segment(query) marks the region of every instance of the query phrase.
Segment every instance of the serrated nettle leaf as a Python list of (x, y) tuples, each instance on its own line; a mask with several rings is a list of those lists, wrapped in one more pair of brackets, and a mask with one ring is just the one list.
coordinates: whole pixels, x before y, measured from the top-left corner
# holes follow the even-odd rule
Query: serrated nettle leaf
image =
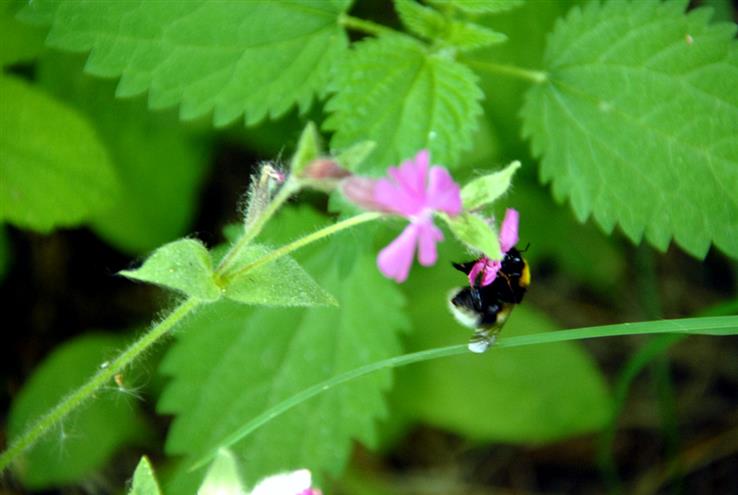
[[(151, 433), (150, 428), (144, 423), (140, 410), (129, 388), (136, 381), (126, 372), (121, 377), (122, 385), (113, 383), (97, 392), (94, 400), (73, 412), (50, 432), (22, 454), (17, 463), (17, 474), (27, 489), (36, 490), (78, 483), (103, 467), (118, 449), (125, 445), (142, 443)], [(118, 335), (89, 333), (60, 345), (39, 365), (14, 399), (8, 418), (8, 440), (13, 441), (31, 424), (54, 406), (66, 395), (85, 383), (104, 361), (117, 353), (126, 344), (126, 339)]]
[(342, 150), (338, 150), (335, 155), (335, 159), (339, 165), (347, 170), (353, 171), (358, 169), (376, 147), (376, 142), (372, 141), (362, 141)]
[(243, 487), (236, 459), (231, 451), (225, 449), (221, 449), (209, 467), (204, 480), (198, 491), (198, 495), (243, 495), (246, 493)]
[(429, 7), (423, 6), (415, 0), (394, 0), (395, 8), (400, 19), (404, 26), (412, 33), (431, 40), (435, 38), (446, 30), (448, 22), (446, 18), (439, 12)]
[(465, 185), (461, 190), (461, 198), (465, 209), (470, 210), (474, 210), (485, 206), (492, 203), (508, 190), (511, 184), (512, 178), (515, 173), (521, 165), (519, 161), (514, 161), (502, 170), (497, 172), (476, 178)]
[(504, 12), (520, 6), (524, 3), (524, 0), (430, 0), (431, 3), (440, 7), (453, 7), (470, 14), (479, 14)]
[(454, 21), (449, 24), (444, 40), (451, 45), (462, 51), (469, 51), (504, 42), (507, 40), (507, 36), (504, 34), (485, 27), (478, 24), (460, 21)]
[(117, 179), (106, 150), (87, 121), (77, 112), (16, 78), (9, 76), (0, 76), (0, 197), (0, 219), (21, 227), (47, 232), (57, 227), (78, 225), (112, 205), (119, 191)]
[(206, 0), (172, 3), (125, 1), (108, 2), (71, 0), (58, 2), (38, 0), (28, 4), (24, 11), (24, 17), (52, 23), (47, 43), (58, 49), (91, 52), (85, 68), (89, 73), (103, 77), (121, 77), (117, 92), (118, 96), (133, 96), (148, 91), (150, 108), (164, 108), (180, 104), (180, 116), (184, 119), (195, 119), (212, 112), (214, 125), (223, 126), (244, 115), (248, 124), (254, 123), (268, 116), (274, 119), (296, 106), (303, 112), (309, 108), (315, 95), (322, 91), (334, 67), (346, 53), (347, 38), (337, 19), (349, 6), (348, 0), (336, 0), (308, 3), (264, 0), (241, 2)]
[(43, 43), (45, 30), (23, 24), (15, 19), (16, 9), (16, 4), (8, 0), (1, 0), (0, 5), (0, 67), (34, 59), (44, 50)]
[(290, 162), (290, 169), (293, 174), (299, 175), (308, 164), (319, 157), (322, 152), (321, 138), (317, 128), (313, 122), (309, 122), (302, 132), (294, 154)]
[(383, 173), (388, 165), (392, 165), (424, 148), (430, 149), (432, 161), (450, 167), (456, 166), (460, 151), (469, 146), (481, 108), (479, 102), (482, 96), (476, 84), (476, 77), (468, 68), (450, 59), (448, 54), (432, 52), (421, 43), (405, 36), (385, 36), (357, 43), (347, 62), (341, 66), (334, 89), (335, 93), (325, 108), (331, 113), (324, 123), (325, 128), (335, 131), (331, 143), (332, 149), (339, 149), (363, 140), (372, 140), (378, 145), (357, 171)]
[(56, 96), (85, 113), (107, 148), (121, 185), (121, 193), (111, 207), (93, 217), (91, 225), (98, 235), (119, 249), (132, 254), (146, 253), (187, 233), (196, 211), (199, 188), (209, 163), (202, 138), (196, 139), (173, 115), (147, 111), (144, 101), (114, 99), (114, 82), (96, 79), (82, 73), (83, 57), (49, 53), (41, 58), (36, 68), (37, 77), (42, 86)]
[(133, 270), (124, 270), (118, 273), (132, 280), (144, 281), (182, 292), (188, 296), (207, 301), (215, 301), (221, 297), (223, 290), (216, 284), (210, 254), (200, 241), (192, 239), (182, 239), (165, 245), (158, 249), (148, 257), (140, 268)]
[(130, 490), (128, 491), (128, 495), (162, 495), (152, 467), (150, 462), (146, 456), (142, 456), (135, 470)]
[[(228, 280), (223, 293), (228, 298), (246, 304), (266, 306), (333, 306), (337, 304), (336, 299), (324, 289), (290, 256), (283, 256), (274, 261), (242, 273)], [(234, 263), (234, 272), (244, 268), (269, 254), (271, 250), (264, 245), (253, 244), (246, 247)]]
[[(178, 333), (178, 341), (161, 364), (163, 372), (174, 377), (157, 406), (161, 411), (176, 414), (166, 445), (168, 453), (186, 455), (190, 462), (185, 463), (178, 479), (184, 479), (191, 461), (208, 452), (230, 433), (261, 412), (311, 385), (344, 371), (397, 354), (399, 350), (398, 331), (406, 325), (401, 310), (403, 298), (395, 286), (379, 274), (372, 256), (362, 256), (353, 263), (347, 273), (341, 274), (334, 260), (341, 245), (331, 241), (331, 245), (321, 247), (306, 263), (306, 268), (326, 287), (339, 296), (339, 308), (282, 309), (252, 308), (225, 300), (205, 308), (184, 323), (187, 330)], [(374, 438), (374, 419), (385, 413), (383, 394), (390, 382), (390, 371), (382, 371), (329, 391), (276, 419), (232, 447), (243, 473), (253, 481), (280, 471), (308, 468), (317, 473), (339, 473), (347, 461), (353, 438), (370, 445)], [(312, 217), (289, 212), (273, 221), (280, 227), (290, 228), (295, 236), (304, 223)], [(188, 493), (186, 486), (175, 483), (178, 493)]]
[(733, 257), (738, 257), (738, 101), (738, 48), (735, 24), (708, 25), (709, 12), (700, 8), (685, 14), (686, 2), (662, 2), (650, 1), (592, 3), (583, 9), (576, 8), (558, 25), (549, 40), (545, 59), (548, 81), (530, 89), (523, 112), (525, 134), (531, 138), (534, 153), (542, 157), (541, 178), (552, 183), (555, 197), (569, 199), (580, 221), (592, 215), (607, 233), (617, 224), (636, 243), (643, 237), (660, 250), (666, 249), (671, 239), (694, 256), (703, 257), (712, 243)]
[(493, 225), (489, 224), (482, 216), (472, 213), (464, 212), (454, 217), (450, 217), (446, 215), (441, 215), (457, 239), (474, 251), (478, 251), (493, 260), (498, 260), (502, 258), (502, 254), (497, 233)]

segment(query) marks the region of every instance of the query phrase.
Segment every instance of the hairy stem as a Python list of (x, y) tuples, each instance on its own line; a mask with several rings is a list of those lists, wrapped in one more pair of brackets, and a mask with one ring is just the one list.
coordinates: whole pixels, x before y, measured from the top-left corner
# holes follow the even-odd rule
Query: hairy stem
[(253, 270), (272, 262), (304, 246), (354, 226), (380, 218), (383, 213), (371, 212), (366, 212), (352, 217), (316, 231), (315, 232), (283, 246), (256, 260), (229, 273), (223, 273), (220, 278), (225, 284), (249, 271)]
[[(627, 323), (552, 332), (546, 332), (500, 339), (492, 348), (493, 350), (539, 344), (595, 338), (640, 334), (666, 334), (670, 333), (683, 334), (730, 335), (738, 334), (738, 316), (726, 316), (675, 320), (665, 320), (635, 323)], [(419, 362), (468, 353), (467, 344), (457, 345), (427, 350), (394, 357), (373, 363), (351, 370), (309, 387), (277, 404), (251, 419), (221, 441), (218, 445), (196, 461), (190, 469), (194, 470), (203, 467), (215, 456), (220, 448), (226, 448), (241, 440), (260, 427), (284, 413), (317, 395), (344, 383), (383, 369), (393, 368)]]
[(0, 472), (4, 471), (17, 456), (32, 445), (40, 438), (57, 424), (64, 420), (66, 416), (92, 397), (102, 387), (109, 383), (117, 373), (121, 372), (144, 352), (152, 346), (176, 325), (195, 310), (200, 303), (194, 299), (187, 299), (177, 307), (163, 320), (133, 343), (121, 354), (106, 366), (101, 368), (83, 385), (67, 396), (10, 444), (9, 448), (0, 455)]
[(548, 72), (526, 69), (516, 66), (469, 59), (461, 59), (462, 62), (468, 65), (490, 73), (513, 77), (538, 84), (542, 83), (548, 80)]

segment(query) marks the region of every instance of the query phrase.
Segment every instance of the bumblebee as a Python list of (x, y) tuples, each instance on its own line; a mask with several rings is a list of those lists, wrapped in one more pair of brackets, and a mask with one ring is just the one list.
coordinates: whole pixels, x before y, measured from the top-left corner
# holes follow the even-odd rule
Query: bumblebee
[[(482, 272), (470, 286), (455, 290), (451, 293), (449, 306), (457, 321), (475, 331), (468, 345), (470, 351), (478, 353), (484, 352), (493, 344), (515, 305), (521, 302), (530, 283), (530, 268), (520, 251), (513, 247), (505, 254), (495, 278), (490, 285), (481, 286)], [(453, 263), (454, 268), (468, 275), (472, 269), (481, 259), (461, 263)]]

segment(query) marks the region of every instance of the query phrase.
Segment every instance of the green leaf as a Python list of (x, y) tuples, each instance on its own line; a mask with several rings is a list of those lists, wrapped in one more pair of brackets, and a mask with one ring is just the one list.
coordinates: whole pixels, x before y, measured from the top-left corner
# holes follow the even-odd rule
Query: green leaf
[(735, 24), (707, 25), (709, 11), (701, 8), (684, 15), (685, 1), (663, 3), (652, 1), (592, 3), (583, 9), (576, 8), (555, 29), (546, 51), (547, 82), (530, 89), (524, 109), (525, 133), (531, 138), (534, 152), (542, 157), (541, 179), (552, 182), (554, 194), (558, 199), (568, 198), (580, 220), (592, 215), (607, 233), (617, 224), (636, 243), (644, 237), (658, 249), (665, 250), (672, 238), (693, 256), (704, 257), (711, 242), (731, 256), (738, 257), (738, 123), (738, 48)]
[(489, 258), (495, 260), (502, 259), (502, 254), (497, 234), (496, 229), (481, 216), (473, 213), (464, 212), (454, 217), (442, 216), (455, 236), (464, 244), (474, 250), (484, 254)]
[(16, 9), (16, 3), (12, 0), (0, 0), (0, 67), (34, 59), (43, 51), (43, 42), (45, 30), (29, 26), (21, 23), (15, 19)]
[(229, 450), (221, 449), (209, 468), (203, 482), (198, 491), (198, 495), (244, 495), (244, 491), (241, 479), (238, 470), (237, 462), (233, 454)]
[(297, 147), (290, 163), (290, 169), (293, 174), (300, 174), (308, 164), (315, 160), (321, 155), (322, 151), (321, 139), (318, 130), (313, 122), (308, 122), (301, 134)]
[(40, 92), (18, 79), (8, 76), (0, 76), (0, 145), (0, 220), (5, 220), (19, 227), (47, 232), (56, 227), (65, 227), (77, 225), (110, 206), (117, 194), (117, 181), (105, 149), (86, 120), (72, 109)]
[[(335, 298), (323, 288), (290, 256), (283, 256), (274, 261), (235, 277), (226, 285), (224, 295), (228, 298), (242, 303), (265, 306), (333, 306), (337, 305)], [(237, 268), (243, 267), (269, 254), (272, 250), (262, 245), (254, 244), (246, 247), (236, 263)]]
[(465, 209), (471, 210), (480, 208), (492, 203), (508, 190), (513, 176), (520, 166), (520, 161), (514, 161), (505, 168), (497, 172), (476, 178), (465, 185), (461, 191), (461, 197)]
[(143, 455), (134, 473), (132, 484), (130, 489), (127, 495), (162, 495), (159, 487), (152, 467), (149, 460), (146, 456)]
[(362, 141), (342, 150), (337, 150), (335, 159), (340, 166), (348, 170), (354, 170), (358, 169), (376, 147), (376, 143), (373, 141)]
[(93, 0), (84, 1), (70, 0), (66, 1), (38, 0), (29, 4), (23, 12), (26, 18), (52, 22), (47, 43), (56, 48), (73, 51), (92, 51), (85, 67), (89, 73), (102, 77), (121, 77), (117, 92), (118, 96), (134, 96), (149, 90), (149, 105), (156, 109), (179, 105), (181, 119), (195, 119), (212, 112), (215, 126), (227, 125), (245, 113), (247, 123), (252, 124), (266, 117), (277, 118), (296, 104), (303, 113), (309, 108), (314, 97), (326, 84), (332, 68), (343, 56), (348, 42), (337, 18), (348, 8), (348, 0), (335, 0), (306, 4), (299, 2), (273, 1), (224, 2), (216, 0), (203, 0), (165, 4), (132, 0), (117, 1), (112, 4)]
[(474, 50), (488, 46), (505, 42), (508, 37), (504, 34), (473, 23), (458, 21), (454, 21), (449, 24), (447, 31), (444, 36), (445, 41), (461, 51), (469, 51)]
[(362, 140), (373, 140), (377, 146), (361, 168), (354, 171), (382, 173), (388, 166), (414, 155), (419, 149), (429, 148), (433, 162), (451, 167), (456, 166), (460, 152), (470, 144), (480, 110), (479, 100), (482, 96), (472, 72), (464, 66), (449, 58), (447, 53), (432, 53), (416, 40), (400, 36), (386, 36), (357, 43), (352, 55), (339, 75), (335, 94), (325, 108), (332, 113), (325, 121), (325, 128), (335, 131), (331, 143), (333, 149), (347, 147)]
[(426, 7), (414, 0), (394, 0), (395, 8), (401, 21), (409, 31), (419, 36), (432, 40), (444, 32), (447, 27), (447, 20), (443, 15), (432, 8)]
[[(113, 454), (123, 445), (140, 442), (150, 433), (141, 418), (138, 407), (131, 399), (132, 392), (120, 388), (112, 382), (109, 387), (97, 393), (95, 399), (86, 406), (77, 410), (53, 431), (24, 453), (17, 465), (17, 472), (26, 487), (34, 490), (80, 482), (102, 467)], [(33, 373), (14, 400), (10, 412), (8, 422), (8, 436), (11, 440), (24, 431), (26, 426), (58, 403), (65, 395), (83, 384), (105, 359), (114, 355), (124, 344), (126, 340), (117, 335), (95, 334), (86, 334), (56, 348)]]
[[(190, 463), (215, 447), (221, 439), (267, 408), (312, 384), (349, 369), (399, 353), (398, 331), (406, 324), (400, 309), (404, 300), (394, 284), (378, 274), (373, 256), (359, 255), (347, 273), (341, 274), (333, 261), (341, 245), (333, 242), (313, 251), (305, 265), (321, 284), (339, 296), (340, 307), (321, 309), (254, 309), (225, 300), (209, 306), (184, 323), (185, 329), (178, 333), (178, 341), (165, 358), (161, 369), (173, 379), (158, 403), (159, 411), (176, 414), (166, 445), (168, 453), (186, 455)], [(308, 468), (316, 472), (337, 473), (344, 467), (351, 450), (352, 438), (370, 445), (374, 439), (374, 419), (386, 412), (382, 393), (389, 386), (391, 375), (387, 370), (354, 382), (350, 386), (336, 388), (282, 416), (233, 447), (233, 451), (249, 481), (287, 469)], [(315, 220), (316, 216), (303, 209), (299, 214), (287, 211), (270, 224), (279, 237), (291, 238)], [(175, 481), (173, 493), (188, 493), (187, 489)], [(178, 479), (185, 479), (189, 463), (185, 462)], [(216, 422), (206, 419), (218, 417)]]
[(474, 14), (497, 13), (507, 11), (516, 8), (524, 3), (524, 0), (430, 0), (430, 3), (440, 6), (452, 6), (470, 14)]
[(189, 296), (206, 301), (214, 301), (220, 298), (223, 290), (215, 283), (211, 258), (207, 250), (200, 241), (192, 239), (183, 239), (164, 245), (148, 257), (140, 268), (133, 270), (125, 270), (118, 273), (132, 280), (137, 280), (155, 284), (179, 291)]
[(0, 224), (0, 282), (4, 278), (11, 264), (12, 256), (11, 248), (6, 229)]
[[(592, 360), (577, 343), (557, 343), (552, 345), (505, 349), (498, 352), (479, 355), (469, 354), (421, 363), (399, 369), (397, 385), (392, 394), (394, 407), (417, 421), (439, 427), (477, 441), (531, 442), (550, 441), (581, 433), (595, 431), (604, 426), (608, 420), (610, 403), (603, 379)], [(446, 307), (449, 288), (469, 283), (463, 275), (449, 268), (422, 271), (409, 281), (407, 293), (413, 295), (413, 303), (409, 308), (414, 330), (408, 338), (409, 352), (456, 344), (465, 344), (470, 331), (457, 324)], [(535, 333), (556, 329), (554, 324), (525, 302), (515, 308), (502, 332), (503, 337)], [(448, 248), (441, 251), (440, 267), (449, 265)], [(426, 287), (436, 287), (432, 292)]]
[(141, 100), (115, 100), (113, 81), (102, 81), (82, 74), (82, 57), (50, 53), (42, 58), (37, 68), (38, 77), (42, 85), (56, 96), (74, 106), (88, 116), (108, 149), (121, 184), (121, 194), (111, 208), (93, 217), (93, 227), (98, 235), (118, 248), (132, 254), (146, 253), (163, 244), (183, 236), (188, 231), (196, 213), (198, 191), (208, 165), (202, 144), (194, 139), (176, 120), (175, 115), (149, 112)]

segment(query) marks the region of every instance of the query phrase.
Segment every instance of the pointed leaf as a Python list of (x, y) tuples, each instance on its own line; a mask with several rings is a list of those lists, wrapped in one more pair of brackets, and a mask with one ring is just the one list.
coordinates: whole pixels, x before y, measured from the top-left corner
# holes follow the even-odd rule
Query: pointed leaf
[(246, 495), (242, 483), (238, 470), (237, 462), (234, 456), (229, 450), (221, 449), (209, 468), (202, 484), (198, 490), (198, 495)]
[(666, 249), (671, 239), (697, 258), (705, 255), (711, 242), (733, 257), (738, 257), (738, 106), (738, 45), (735, 24), (708, 25), (709, 10), (697, 9), (685, 14), (686, 1), (627, 1), (591, 2), (585, 9), (576, 8), (558, 25), (550, 38), (545, 57), (548, 81), (530, 89), (524, 110), (525, 132), (531, 139), (534, 152), (542, 157), (541, 177), (552, 182), (555, 197), (569, 199), (580, 221), (592, 215), (607, 233), (617, 224), (636, 243), (644, 237), (658, 249)]
[(149, 460), (146, 456), (143, 455), (134, 473), (131, 487), (127, 495), (162, 495), (152, 467)]
[(189, 296), (206, 301), (215, 301), (221, 296), (221, 289), (214, 281), (214, 275), (210, 255), (201, 242), (193, 239), (182, 239), (165, 245), (155, 251), (139, 269), (121, 271), (120, 274), (130, 279), (148, 282), (179, 291)]
[(400, 19), (407, 29), (414, 34), (432, 40), (443, 33), (447, 26), (447, 20), (442, 14), (432, 8), (423, 6), (415, 0), (394, 0), (395, 8)]
[(110, 3), (93, 0), (37, 0), (28, 4), (23, 13), (26, 19), (52, 23), (47, 43), (54, 47), (66, 50), (91, 52), (85, 68), (89, 72), (100, 77), (120, 77), (118, 96), (133, 96), (148, 91), (151, 108), (164, 108), (179, 104), (181, 118), (194, 119), (212, 112), (215, 125), (226, 125), (245, 113), (247, 122), (254, 123), (266, 117), (278, 117), (296, 105), (304, 112), (326, 83), (333, 67), (345, 53), (347, 38), (337, 19), (348, 7), (348, 0), (333, 0), (306, 4), (298, 2), (259, 0), (236, 2), (209, 0), (168, 3), (122, 0)]
[(442, 216), (455, 236), (464, 244), (468, 247), (485, 255), (492, 260), (498, 260), (502, 258), (502, 254), (497, 234), (493, 226), (480, 216), (472, 213), (464, 212), (454, 217)]
[(440, 6), (452, 6), (470, 14), (479, 14), (504, 12), (516, 8), (524, 3), (524, 0), (430, 0), (430, 3)]
[(350, 146), (359, 141), (371, 140), (377, 143), (376, 148), (357, 171), (383, 173), (387, 166), (398, 163), (403, 158), (414, 155), (419, 149), (429, 148), (434, 162), (450, 167), (456, 166), (461, 150), (469, 146), (480, 110), (481, 93), (472, 72), (443, 53), (432, 53), (420, 43), (412, 39), (399, 36), (387, 36), (357, 43), (355, 50), (340, 74), (335, 94), (325, 108), (332, 113), (325, 122), (325, 128), (335, 131), (331, 143), (333, 149)]
[(295, 152), (290, 162), (290, 169), (292, 173), (298, 175), (311, 162), (316, 159), (321, 155), (322, 151), (321, 139), (318, 130), (313, 122), (308, 122), (303, 131), (298, 142)]
[(462, 188), (461, 193), (462, 202), (465, 209), (470, 210), (477, 209), (492, 203), (496, 200), (509, 189), (511, 183), (512, 177), (520, 166), (520, 161), (514, 161), (505, 168), (497, 172), (476, 178), (468, 183)]
[(458, 21), (454, 21), (449, 24), (447, 32), (444, 36), (444, 41), (462, 51), (469, 51), (504, 42), (508, 39), (506, 35), (474, 23)]
[(0, 76), (0, 199), (0, 218), (17, 226), (47, 232), (57, 227), (78, 225), (94, 214), (103, 211), (111, 205), (118, 192), (117, 180), (106, 151), (88, 122), (74, 110), (42, 93), (19, 79), (9, 76)]
[[(290, 256), (283, 256), (274, 261), (238, 276), (229, 282), (225, 289), (224, 295), (228, 298), (242, 303), (266, 306), (335, 306), (337, 303), (334, 297), (324, 289)], [(264, 246), (256, 244), (245, 247), (235, 266), (243, 267), (269, 254), (271, 250)]]

